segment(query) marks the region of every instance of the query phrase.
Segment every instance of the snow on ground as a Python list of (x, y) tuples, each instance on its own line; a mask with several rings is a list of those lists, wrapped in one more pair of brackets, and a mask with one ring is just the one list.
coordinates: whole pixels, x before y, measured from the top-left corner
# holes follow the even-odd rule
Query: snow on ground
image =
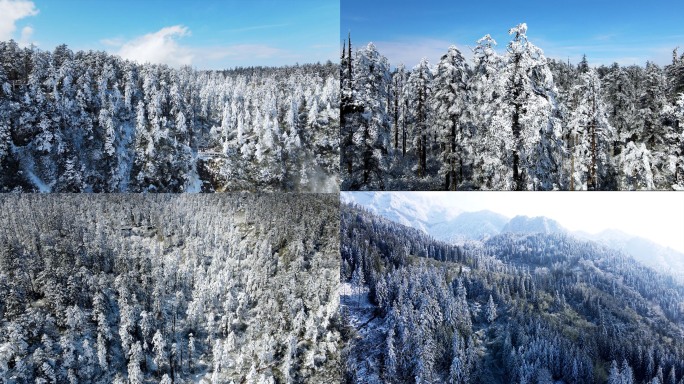
[(375, 309), (375, 305), (369, 302), (368, 292), (368, 288), (366, 287), (361, 288), (357, 287), (353, 287), (351, 283), (346, 282), (341, 285), (340, 289), (341, 301), (341, 306), (346, 304), (355, 308)]
[(203, 182), (199, 176), (197, 171), (196, 166), (195, 166), (190, 174), (189, 173), (190, 178), (187, 183), (187, 186), (185, 192), (190, 193), (200, 193)]
[[(341, 308), (349, 315), (349, 325), (362, 332), (365, 329), (364, 325), (368, 325), (370, 321), (375, 319), (374, 313), (376, 308), (369, 300), (368, 293), (368, 289), (365, 287), (361, 288), (357, 287), (353, 287), (350, 283), (344, 283), (341, 285), (340, 304)], [(359, 329), (359, 327), (364, 327), (364, 328)]]
[(123, 126), (121, 139), (117, 143), (116, 153), (117, 159), (124, 159), (127, 161), (119, 161), (118, 166), (118, 180), (120, 180), (120, 184), (119, 189), (122, 191), (128, 191), (128, 186), (130, 178), (133, 162), (131, 158), (132, 154), (127, 151), (133, 141), (135, 133), (135, 127), (129, 123), (123, 124)]
[(358, 332), (347, 348), (351, 348), (355, 350), (352, 354), (358, 358), (352, 363), (356, 365), (356, 382), (365, 383), (381, 382), (379, 378), (378, 363), (382, 357), (380, 353), (382, 349), (377, 346), (384, 344), (387, 331), (384, 320), (375, 316), (376, 306), (371, 303), (368, 298), (368, 289), (355, 287), (348, 283), (342, 283), (340, 290), (340, 303), (342, 312), (347, 314), (348, 325)]

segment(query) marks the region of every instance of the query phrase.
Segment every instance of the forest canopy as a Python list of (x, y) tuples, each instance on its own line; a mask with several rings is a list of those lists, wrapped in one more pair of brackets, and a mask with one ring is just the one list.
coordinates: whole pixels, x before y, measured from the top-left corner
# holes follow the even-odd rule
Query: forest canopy
[(338, 280), (339, 276), (339, 204), (335, 195), (307, 194), (184, 194), (6, 194), (0, 197), (0, 382), (64, 383), (69, 382), (98, 383), (188, 382), (235, 383), (334, 382), (339, 380)]

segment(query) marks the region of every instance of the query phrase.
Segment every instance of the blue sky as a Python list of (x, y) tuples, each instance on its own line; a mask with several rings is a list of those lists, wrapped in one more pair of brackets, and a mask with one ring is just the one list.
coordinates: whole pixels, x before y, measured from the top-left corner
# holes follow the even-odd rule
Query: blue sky
[(477, 40), (488, 33), (498, 42), (498, 51), (503, 52), (509, 40), (508, 29), (522, 22), (528, 23), (528, 39), (544, 50), (547, 57), (559, 58), (577, 63), (585, 52), (591, 65), (618, 63), (644, 65), (648, 59), (662, 65), (671, 63), (672, 49), (681, 45), (680, 54), (684, 48), (684, 1), (591, 0), (555, 1), (530, 0), (506, 1), (495, 0), (479, 1), (465, 1), (455, 0), (414, 2), (378, 0), (373, 1), (353, 0), (341, 0), (341, 33), (344, 39), (349, 31), (352, 35), (352, 44), (358, 47), (372, 41), (393, 65), (403, 62), (410, 68), (417, 64), (422, 57), (427, 57), (434, 64), (451, 44), (455, 44), (467, 57), (471, 57), (469, 47), (474, 47)]
[(81, 0), (0, 0), (0, 39), (12, 38), (24, 45), (34, 43), (40, 48), (50, 50), (63, 42), (75, 50), (104, 50), (141, 61), (164, 62), (174, 66), (189, 64), (201, 69), (217, 69), (251, 65), (281, 65), (339, 60), (338, 38), (339, 34), (339, 0), (299, 0), (295, 1), (229, 0), (204, 1), (142, 0), (93, 1)]

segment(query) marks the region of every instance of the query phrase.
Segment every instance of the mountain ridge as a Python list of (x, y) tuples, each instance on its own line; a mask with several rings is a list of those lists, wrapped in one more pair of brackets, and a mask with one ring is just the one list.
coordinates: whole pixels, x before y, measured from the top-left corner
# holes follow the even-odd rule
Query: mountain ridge
[[(490, 210), (452, 212), (445, 218), (445, 210), (432, 205), (427, 208), (420, 206), (425, 201), (415, 200), (401, 194), (383, 193), (355, 193), (343, 195), (343, 201), (359, 204), (372, 212), (389, 220), (418, 229), (438, 240), (458, 245), (473, 241), (478, 242), (499, 234), (508, 232), (522, 234), (545, 233), (543, 234), (563, 233), (581, 240), (590, 241), (621, 251), (646, 266), (684, 278), (684, 254), (676, 250), (659, 244), (651, 240), (616, 229), (607, 229), (594, 234), (583, 231), (570, 231), (557, 221), (545, 216), (534, 216), (518, 215), (511, 218)], [(678, 273), (671, 271), (683, 271)]]

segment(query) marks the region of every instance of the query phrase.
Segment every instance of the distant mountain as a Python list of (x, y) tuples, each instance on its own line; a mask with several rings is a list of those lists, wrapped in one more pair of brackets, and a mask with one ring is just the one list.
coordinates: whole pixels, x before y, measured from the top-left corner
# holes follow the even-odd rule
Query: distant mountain
[(453, 219), (432, 224), (428, 224), (428, 233), (439, 240), (451, 243), (462, 243), (469, 240), (481, 240), (499, 234), (510, 219), (506, 216), (487, 210), (473, 212), (464, 212)]
[(428, 229), (431, 227), (439, 226), (458, 213), (452, 210), (448, 211), (443, 208), (432, 205), (422, 196), (414, 194), (402, 193), (370, 192), (356, 192), (352, 193), (343, 193), (341, 197), (343, 201), (360, 205), (371, 212), (394, 222), (421, 230), (424, 232), (436, 236)]
[(501, 232), (522, 233), (541, 233), (545, 234), (560, 233), (566, 233), (567, 231), (555, 220), (540, 216), (536, 217), (520, 216), (516, 216), (507, 223), (503, 228)]
[(485, 210), (474, 212), (459, 212), (430, 204), (424, 196), (418, 195), (377, 192), (373, 193), (359, 192), (342, 194), (342, 201), (358, 204), (373, 213), (397, 223), (418, 229), (432, 236), (438, 240), (453, 243), (461, 243), (471, 240), (480, 240), (498, 234), (510, 218), (494, 212)]
[(684, 254), (668, 247), (662, 246), (650, 240), (636, 236), (631, 235), (618, 230), (611, 229), (605, 230), (597, 234), (591, 234), (584, 232), (575, 232), (574, 235), (581, 239), (594, 241), (615, 249), (617, 249), (631, 256), (636, 260), (645, 265), (662, 272), (669, 273), (672, 271), (684, 271)]
[(684, 271), (684, 254), (658, 244), (646, 239), (628, 234), (618, 230), (606, 230), (595, 235), (580, 231), (570, 232), (555, 220), (543, 216), (531, 217), (519, 215), (511, 219), (501, 214), (486, 210), (474, 212), (458, 212), (434, 205), (425, 195), (379, 192), (342, 193), (342, 201), (358, 204), (375, 214), (397, 223), (418, 229), (441, 241), (454, 244), (461, 244), (465, 242), (483, 240), (504, 232), (529, 234), (540, 233), (544, 234), (567, 233), (579, 239), (593, 241), (621, 251), (643, 264), (661, 271)]

